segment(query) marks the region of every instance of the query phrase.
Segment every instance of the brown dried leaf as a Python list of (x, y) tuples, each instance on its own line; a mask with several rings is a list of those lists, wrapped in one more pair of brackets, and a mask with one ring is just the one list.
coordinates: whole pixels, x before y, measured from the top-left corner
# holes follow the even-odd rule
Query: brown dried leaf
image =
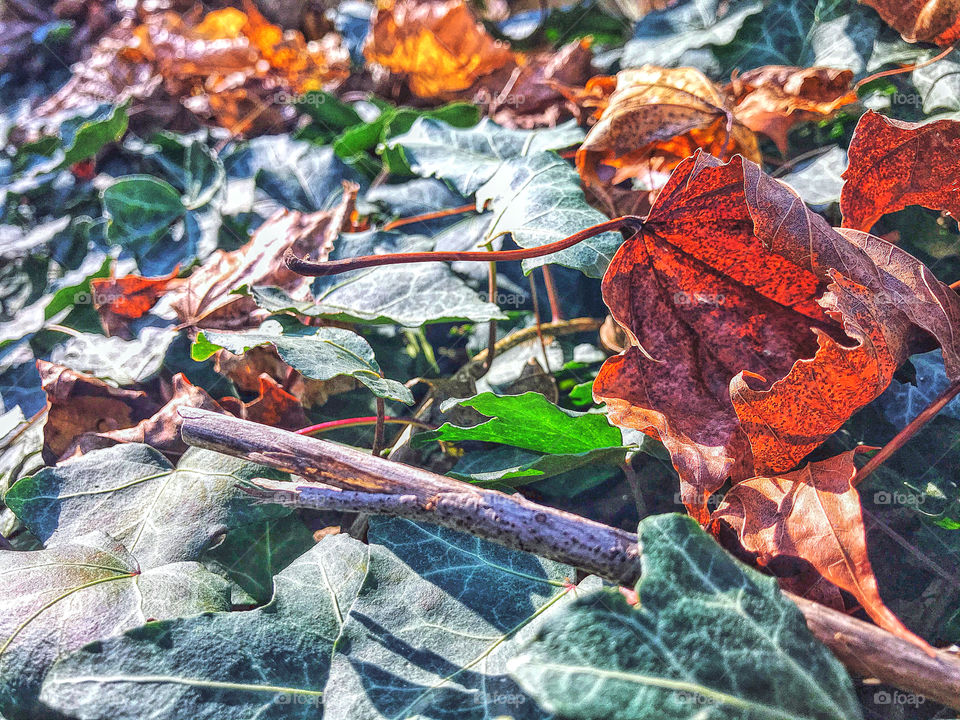
[(207, 328), (234, 329), (257, 327), (266, 316), (250, 298), (231, 293), (240, 286), (273, 285), (283, 288), (291, 297), (300, 298), (308, 293), (310, 279), (290, 271), (282, 261), (283, 254), (290, 248), (299, 256), (318, 260), (326, 257), (340, 231), (348, 228), (358, 188), (356, 184), (344, 182), (344, 195), (338, 207), (332, 210), (312, 213), (284, 210), (279, 210), (255, 231), (249, 242), (235, 251), (217, 251), (177, 289), (169, 293), (173, 307), (181, 323)]
[(859, 496), (851, 482), (857, 470), (853, 459), (859, 449), (818, 462), (811, 463), (796, 471), (779, 476), (751, 478), (737, 484), (725, 495), (722, 503), (712, 515), (712, 520), (726, 522), (737, 531), (742, 547), (756, 555), (760, 565), (770, 566), (779, 560), (797, 558), (807, 561), (828, 581), (852, 594), (875, 622), (890, 632), (931, 652), (929, 645), (907, 629), (882, 601), (875, 576), (868, 557), (866, 535)]
[[(616, 77), (616, 85), (598, 121), (588, 134), (577, 154), (577, 166), (585, 183), (596, 186), (619, 183), (630, 178), (642, 178), (649, 181), (654, 173), (666, 173), (699, 148), (716, 156), (729, 157), (737, 152), (757, 162), (760, 158), (756, 139), (752, 131), (734, 118), (725, 95), (706, 76), (692, 68), (663, 68), (647, 65), (640, 68), (621, 71)], [(601, 107), (603, 102), (599, 95), (610, 85), (609, 81), (594, 80), (585, 89), (582, 103), (589, 97), (598, 96), (594, 102)], [(650, 187), (659, 187), (662, 183), (654, 179)]]
[(750, 70), (735, 78), (726, 90), (735, 96), (734, 114), (736, 119), (755, 132), (762, 133), (774, 140), (781, 152), (787, 153), (787, 132), (797, 124), (819, 119), (831, 114), (841, 107), (857, 101), (856, 93), (851, 89), (852, 71), (823, 67), (806, 68), (782, 66), (767, 66)]
[(454, 94), (468, 89), (480, 78), (501, 68), (515, 66), (516, 60), (508, 45), (492, 37), (479, 22), (463, 0), (397, 0), (381, 4), (374, 18), (364, 51), (368, 60), (381, 66), (404, 80), (413, 94), (421, 98), (450, 99)]

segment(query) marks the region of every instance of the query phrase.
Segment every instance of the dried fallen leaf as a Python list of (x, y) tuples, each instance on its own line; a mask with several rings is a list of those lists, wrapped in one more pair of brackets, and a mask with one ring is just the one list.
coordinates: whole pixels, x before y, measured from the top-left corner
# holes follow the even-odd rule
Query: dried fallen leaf
[[(576, 105), (566, 100), (560, 89), (572, 86), (583, 86), (593, 74), (592, 61), (593, 57), (588, 39), (573, 41), (555, 52), (540, 53), (525, 59), (509, 78), (506, 84), (480, 80), (481, 88), (475, 96), (476, 101), (486, 106), (487, 115), (499, 124), (507, 127), (530, 128), (556, 125), (560, 121), (572, 115)], [(499, 79), (499, 74), (490, 77)]]
[(263, 223), (244, 246), (234, 251), (217, 251), (177, 289), (169, 293), (172, 306), (182, 323), (208, 328), (238, 329), (258, 326), (268, 313), (259, 309), (249, 297), (233, 294), (242, 285), (265, 285), (278, 286), (295, 299), (302, 299), (308, 292), (310, 280), (287, 269), (281, 258), (289, 248), (299, 256), (319, 260), (326, 257), (341, 229), (348, 229), (358, 185), (345, 182), (343, 199), (334, 210), (308, 213), (281, 209)]
[(381, 4), (374, 19), (364, 50), (367, 59), (404, 78), (412, 94), (422, 98), (444, 99), (469, 88), (481, 77), (502, 68), (515, 65), (516, 60), (508, 45), (492, 37), (483, 27), (463, 0), (428, 0), (422, 3), (411, 0), (398, 0)]
[(199, 20), (199, 6), (182, 16), (172, 12), (148, 14), (138, 26), (129, 19), (117, 26), (95, 47), (90, 58), (74, 66), (72, 79), (36, 111), (43, 117), (93, 102), (117, 102), (132, 98), (131, 116), (138, 117), (145, 113), (166, 125), (184, 108), (237, 134), (283, 127), (294, 120), (297, 111), (283, 103), (286, 97), (311, 90), (334, 87), (349, 75), (349, 57), (336, 35), (308, 44), (300, 32), (284, 30), (267, 22), (250, 2), (244, 2), (245, 13), (235, 8), (216, 9)]
[(869, 231), (882, 215), (900, 210), (910, 205), (918, 205), (947, 212), (960, 222), (960, 178), (956, 171), (960, 158), (960, 121), (942, 120), (929, 123), (911, 123), (888, 118), (869, 110), (859, 121), (849, 147), (849, 165), (843, 176), (845, 183), (842, 189), (840, 203), (844, 226)]
[[(595, 185), (616, 184), (630, 178), (646, 177), (652, 172), (669, 171), (698, 148), (725, 158), (737, 153), (759, 162), (759, 151), (754, 133), (734, 118), (723, 94), (706, 76), (692, 68), (661, 68), (646, 66), (622, 71), (616, 76), (616, 85), (596, 125), (591, 129), (577, 153), (577, 166), (585, 182)], [(604, 85), (594, 82), (594, 91)]]
[(131, 427), (155, 414), (160, 407), (142, 391), (116, 388), (92, 376), (38, 359), (37, 364), (43, 390), (47, 397), (49, 411), (44, 428), (44, 457), (51, 465), (66, 453), (77, 437), (85, 433), (102, 433)]
[(104, 278), (90, 280), (94, 307), (100, 315), (103, 327), (108, 336), (117, 335), (127, 338), (131, 337), (129, 326), (129, 322), (146, 314), (166, 291), (178, 273), (176, 268), (169, 276), (154, 278), (146, 278), (136, 275), (130, 275), (118, 278)]
[(151, 416), (130, 427), (94, 433), (85, 433), (75, 438), (68, 449), (63, 455), (69, 457), (85, 453), (98, 448), (111, 446), (120, 443), (145, 443), (173, 458), (179, 457), (186, 451), (187, 446), (180, 437), (180, 426), (182, 421), (177, 410), (182, 407), (194, 407), (216, 412), (224, 412), (223, 408), (201, 388), (191, 384), (181, 372), (172, 378), (172, 396), (163, 407)]
[(787, 133), (794, 125), (828, 116), (844, 105), (856, 102), (857, 96), (850, 86), (853, 76), (852, 71), (823, 67), (806, 68), (782, 66), (766, 66), (748, 71), (735, 78), (728, 89), (736, 98), (733, 112), (738, 121), (755, 132), (764, 134), (772, 139), (783, 153), (787, 153)]
[(818, 462), (813, 462), (796, 471), (779, 476), (752, 478), (739, 483), (726, 493), (722, 503), (712, 515), (713, 520), (726, 522), (737, 531), (742, 547), (756, 555), (760, 565), (770, 566), (777, 559), (799, 558), (808, 562), (827, 580), (853, 595), (877, 625), (933, 653), (928, 644), (907, 629), (882, 601), (867, 551), (866, 536), (859, 495), (851, 482), (856, 472), (855, 450)]
[(738, 157), (725, 165), (701, 152), (679, 165), (647, 218), (646, 227), (618, 250), (603, 280), (604, 299), (617, 322), (627, 330), (632, 343), (625, 353), (607, 360), (594, 383), (595, 398), (606, 403), (613, 422), (656, 434), (668, 448), (681, 478), (682, 497), (695, 515), (704, 521), (707, 498), (730, 476), (740, 481), (758, 472), (789, 470), (856, 411), (879, 395), (925, 331), (940, 341), (950, 377), (960, 377), (960, 344), (953, 331), (960, 319), (960, 299), (915, 258), (878, 238), (853, 231), (838, 232), (806, 208), (791, 188), (763, 174), (757, 165)]
[(220, 404), (230, 412), (244, 419), (275, 427), (291, 430), (302, 428), (310, 424), (298, 399), (267, 374), (262, 374), (258, 380), (258, 396), (247, 403), (232, 397), (226, 397), (220, 400)]
[(860, 0), (865, 4), (874, 8), (887, 23), (896, 30), (909, 42), (930, 42), (942, 46), (953, 45), (960, 37), (960, 4), (955, 0)]

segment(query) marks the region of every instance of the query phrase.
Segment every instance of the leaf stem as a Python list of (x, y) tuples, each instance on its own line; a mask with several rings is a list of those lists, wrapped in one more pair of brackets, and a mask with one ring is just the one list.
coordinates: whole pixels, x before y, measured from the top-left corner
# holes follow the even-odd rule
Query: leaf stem
[(476, 210), (476, 205), (471, 203), (465, 205), (407, 217), (403, 218), (398, 218), (384, 225), (382, 229), (386, 231), (417, 222), (441, 218)]
[(960, 380), (952, 384), (917, 416), (909, 423), (866, 464), (858, 470), (852, 481), (852, 485), (856, 486), (870, 475), (906, 443), (950, 402), (960, 391)]
[(377, 397), (376, 402), (376, 407), (377, 413), (376, 417), (374, 438), (372, 446), (372, 454), (378, 457), (382, 451), (384, 443), (385, 417), (385, 403), (382, 397)]
[(443, 261), (489, 262), (522, 260), (550, 254), (561, 251), (604, 232), (627, 228), (637, 230), (643, 228), (643, 219), (638, 216), (621, 216), (587, 228), (559, 241), (535, 247), (493, 252), (483, 251), (433, 251), (372, 255), (332, 261), (313, 262), (298, 256), (288, 249), (284, 256), (284, 262), (291, 271), (304, 276), (328, 276), (363, 268), (383, 265)]
[[(376, 424), (378, 416), (365, 416), (328, 421), (303, 428), (296, 431), (297, 434), (306, 435), (312, 435), (319, 434), (333, 430), (354, 427)], [(390, 424), (398, 424), (411, 425), (430, 430), (437, 429), (434, 425), (415, 419), (390, 417), (384, 417), (384, 422)]]
[(544, 265), (540, 268), (542, 269), (545, 286), (551, 310), (551, 322), (556, 323), (560, 322), (564, 319), (558, 296), (551, 272), (547, 265)]
[(902, 67), (876, 73), (862, 79), (855, 84), (853, 90), (858, 91), (863, 86), (875, 80), (882, 78), (913, 71), (928, 66), (945, 58), (956, 48), (952, 45), (937, 55), (923, 62), (916, 64), (910, 64)]

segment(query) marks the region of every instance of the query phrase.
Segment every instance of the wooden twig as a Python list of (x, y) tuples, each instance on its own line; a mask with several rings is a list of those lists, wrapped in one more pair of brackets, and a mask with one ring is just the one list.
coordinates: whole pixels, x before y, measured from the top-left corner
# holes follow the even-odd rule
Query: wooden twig
[[(481, 488), (420, 469), (372, 456), (355, 449), (195, 408), (180, 408), (183, 440), (188, 444), (240, 457), (316, 481), (312, 483), (280, 483), (263, 480), (244, 489), (262, 501), (405, 517), (449, 527), (510, 547), (573, 565), (611, 581), (632, 587), (640, 577), (641, 567), (636, 535), (512, 495)], [(787, 593), (804, 615), (811, 631), (852, 673), (876, 679), (960, 710), (960, 659), (943, 650), (930, 658), (919, 648), (878, 627), (832, 609)]]

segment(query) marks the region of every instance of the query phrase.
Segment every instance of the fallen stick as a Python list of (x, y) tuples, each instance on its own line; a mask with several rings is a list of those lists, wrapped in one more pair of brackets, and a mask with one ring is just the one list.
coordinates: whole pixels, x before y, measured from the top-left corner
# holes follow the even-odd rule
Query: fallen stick
[[(251, 495), (265, 501), (309, 507), (399, 516), (449, 527), (510, 547), (569, 564), (619, 584), (633, 586), (640, 577), (640, 552), (634, 534), (511, 495), (470, 485), (426, 470), (375, 457), (355, 449), (196, 408), (180, 408), (183, 441), (192, 445), (239, 457), (318, 482), (312, 483), (282, 483), (264, 480), (245, 488)], [(918, 647), (878, 627), (803, 598), (785, 593), (801, 610), (811, 631), (853, 674), (876, 679), (956, 709), (960, 709), (960, 659), (944, 650), (931, 657)]]

